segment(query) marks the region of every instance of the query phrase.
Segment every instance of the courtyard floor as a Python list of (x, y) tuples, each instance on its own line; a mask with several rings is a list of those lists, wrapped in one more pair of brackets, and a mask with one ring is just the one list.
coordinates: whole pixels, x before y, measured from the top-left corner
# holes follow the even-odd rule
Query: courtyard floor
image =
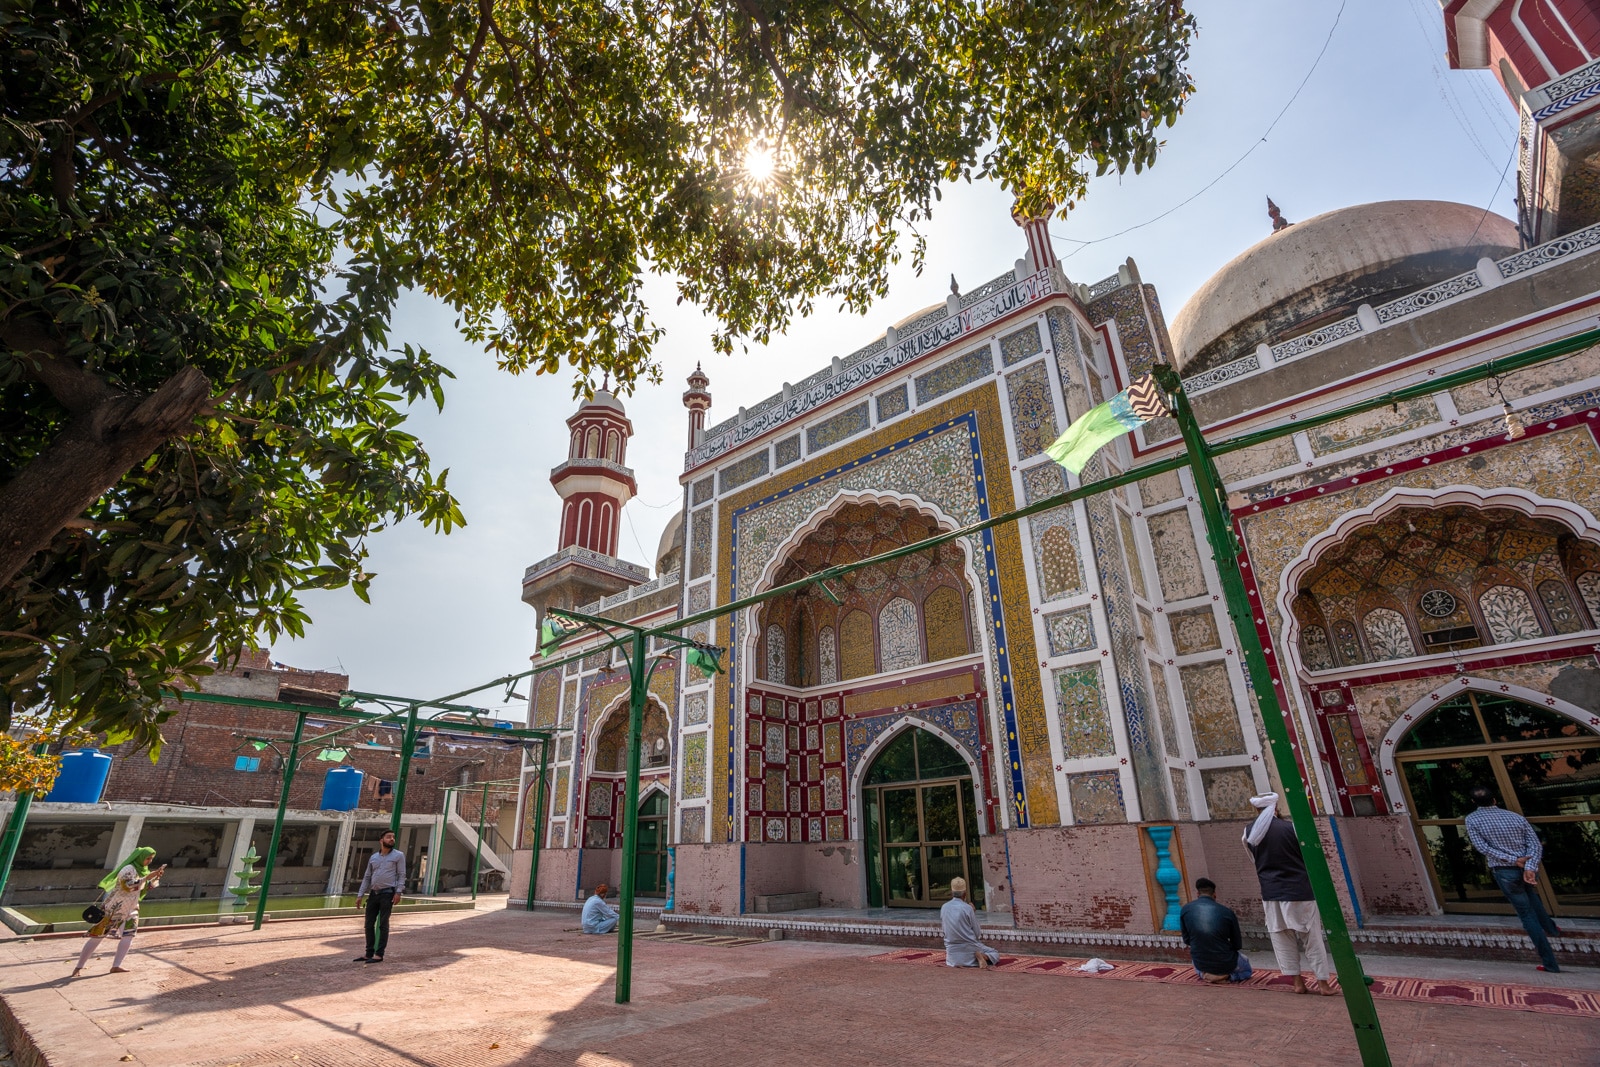
[[(1182, 986), (1020, 973), (963, 971), (869, 961), (882, 947), (779, 941), (728, 948), (646, 940), (636, 941), (632, 1005), (614, 1004), (615, 938), (581, 936), (575, 912), (503, 911), (503, 898), (481, 902), (480, 910), (399, 916), (384, 964), (352, 964), (363, 943), (358, 921), (272, 923), (257, 934), (245, 928), (151, 929), (139, 934), (128, 974), (111, 976), (109, 948), (75, 981), (65, 978), (82, 941), (72, 938), (0, 941), (0, 995), (43, 1059), (18, 1044), (18, 1066), (93, 1067), (130, 1063), (162, 1067), (315, 1067), (565, 1065), (592, 1067), (743, 1064), (1088, 1065), (1343, 1065), (1359, 1063), (1342, 1000), (1267, 990)], [(1378, 1007), (1395, 1065), (1600, 1065), (1600, 1018), (1382, 1000)], [(1373, 973), (1535, 983), (1545, 978), (1528, 966), (1372, 957)], [(1547, 984), (1600, 990), (1600, 969), (1570, 968)]]

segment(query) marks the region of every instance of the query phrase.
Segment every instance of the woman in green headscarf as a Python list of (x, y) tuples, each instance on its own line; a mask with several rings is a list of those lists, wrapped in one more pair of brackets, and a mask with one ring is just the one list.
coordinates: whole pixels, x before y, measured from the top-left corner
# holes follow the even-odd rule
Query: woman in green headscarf
[(153, 848), (141, 847), (136, 849), (100, 881), (99, 886), (107, 895), (103, 905), (105, 916), (86, 932), (88, 937), (71, 976), (77, 977), (102, 940), (109, 934), (119, 939), (111, 970), (114, 974), (126, 971), (122, 965), (129, 950), (137, 927), (139, 904), (145, 892), (157, 885), (166, 867), (150, 868), (149, 863), (156, 856)]

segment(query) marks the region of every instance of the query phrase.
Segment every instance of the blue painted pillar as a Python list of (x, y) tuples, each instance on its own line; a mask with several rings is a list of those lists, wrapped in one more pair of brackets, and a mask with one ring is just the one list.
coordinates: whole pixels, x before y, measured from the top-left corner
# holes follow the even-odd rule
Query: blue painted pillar
[(1170, 847), (1175, 828), (1171, 826), (1149, 826), (1145, 828), (1157, 853), (1156, 881), (1161, 886), (1165, 899), (1166, 911), (1160, 928), (1164, 932), (1175, 933), (1180, 931), (1179, 913), (1180, 909), (1179, 885), (1183, 875), (1172, 861)]

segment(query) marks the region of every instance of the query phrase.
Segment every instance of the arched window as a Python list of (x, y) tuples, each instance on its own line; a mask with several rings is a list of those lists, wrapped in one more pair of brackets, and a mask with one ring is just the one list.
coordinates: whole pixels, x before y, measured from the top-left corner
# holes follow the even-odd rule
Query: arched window
[(819, 684), (826, 685), (838, 683), (838, 660), (837, 639), (835, 631), (831, 626), (825, 626), (820, 629), (818, 636), (819, 668)]
[(614, 462), (618, 460), (618, 451), (620, 439), (620, 435), (615, 430), (607, 431), (606, 440), (606, 458)]
[(1374, 659), (1379, 661), (1405, 658), (1417, 655), (1405, 618), (1397, 611), (1385, 607), (1369, 611), (1363, 620), (1363, 628)]
[(932, 662), (967, 655), (970, 647), (965, 607), (961, 593), (953, 587), (943, 586), (930, 593), (923, 602), (922, 612), (928, 660)]
[(1518, 587), (1502, 584), (1490, 588), (1479, 597), (1479, 605), (1490, 631), (1492, 644), (1504, 644), (1541, 638), (1544, 634), (1528, 594)]
[(597, 542), (597, 549), (603, 552), (610, 553), (613, 547), (611, 541), (613, 518), (613, 506), (608, 502), (601, 505), (600, 514), (599, 538)]
[(915, 605), (903, 597), (897, 597), (888, 602), (879, 613), (879, 634), (881, 671), (892, 671), (914, 666), (922, 662), (920, 633)]
[(1046, 599), (1053, 599), (1075, 591), (1081, 587), (1079, 563), (1069, 530), (1065, 525), (1055, 525), (1046, 530), (1040, 539), (1040, 574), (1041, 592)]
[(587, 431), (586, 440), (586, 447), (585, 452), (586, 458), (599, 458), (599, 442), (600, 440), (598, 428), (592, 427)]
[(875, 648), (872, 619), (864, 611), (857, 609), (846, 614), (840, 624), (842, 679), (848, 679), (867, 676), (876, 673)]
[(1320, 626), (1307, 626), (1301, 632), (1301, 646), (1302, 656), (1307, 670), (1316, 671), (1332, 669), (1335, 665), (1326, 630)]
[(784, 630), (776, 623), (767, 625), (765, 632), (765, 680), (782, 684), (787, 684), (786, 665), (786, 640)]
[(582, 500), (579, 505), (575, 540), (578, 544), (586, 546), (590, 545), (592, 541), (592, 532), (593, 508), (591, 500)]
[(1577, 580), (1577, 587), (1591, 618), (1600, 624), (1600, 572), (1590, 571), (1579, 576)]
[(569, 458), (579, 458), (581, 454), (582, 432), (576, 429), (572, 432), (569, 450)]
[(1537, 592), (1551, 623), (1558, 634), (1564, 634), (1576, 632), (1586, 628), (1573, 603), (1565, 583), (1554, 579), (1549, 579), (1539, 584)]
[(1334, 631), (1339, 658), (1344, 665), (1353, 665), (1365, 662), (1365, 657), (1357, 634), (1353, 625), (1348, 621), (1341, 620), (1335, 624)]

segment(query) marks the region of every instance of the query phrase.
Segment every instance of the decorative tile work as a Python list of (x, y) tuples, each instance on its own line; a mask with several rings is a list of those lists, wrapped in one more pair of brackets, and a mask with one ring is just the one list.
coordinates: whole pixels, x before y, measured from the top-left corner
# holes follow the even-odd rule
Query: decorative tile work
[(775, 465), (780, 468), (798, 461), (801, 457), (800, 436), (797, 434), (776, 442), (774, 447)]
[(1039, 454), (1059, 437), (1048, 374), (1044, 362), (1039, 362), (1005, 376), (1012, 420), (1016, 456), (1020, 461)]
[(1182, 600), (1205, 594), (1206, 582), (1188, 511), (1182, 508), (1147, 518), (1163, 598), (1169, 601)]
[(812, 842), (817, 842), (823, 840), (823, 820), (819, 817), (811, 817), (807, 823), (807, 833), (806, 840)]
[(1193, 818), (1186, 773), (1178, 768), (1169, 768), (1175, 809), (1175, 815), (1178, 820), (1187, 821)]
[(1028, 518), (1033, 548), (1035, 570), (1044, 600), (1056, 599), (1081, 590), (1083, 584), (1074, 507), (1066, 505)]
[(763, 749), (751, 749), (747, 755), (747, 777), (754, 779), (759, 779), (763, 776), (765, 764)]
[(704, 731), (683, 735), (682, 741), (683, 763), (683, 780), (681, 796), (685, 799), (701, 799), (706, 795), (707, 735)]
[[(731, 501), (720, 547), (719, 571), (729, 574), (728, 595), (750, 588), (789, 533), (845, 489), (903, 485), (937, 506), (955, 523), (966, 523), (1013, 506), (1010, 479), (985, 479), (983, 453), (1002, 455), (1006, 449), (997, 388), (987, 385), (953, 401), (918, 412), (910, 426), (893, 426), (861, 443), (859, 458), (830, 468), (828, 459), (809, 460), (795, 472), (793, 485), (775, 491), (771, 484), (748, 490)], [(1015, 825), (1028, 825), (1036, 816), (1046, 826), (1056, 818), (1050, 766), (1051, 756), (1038, 673), (1012, 671), (1011, 659), (1025, 662), (1034, 656), (1032, 632), (1005, 633), (1006, 618), (1027, 616), (1027, 586), (1008, 577), (1023, 573), (1018, 530), (1007, 526), (973, 536), (972, 551), (993, 564), (981, 572), (988, 589), (980, 601), (988, 616), (981, 624), (994, 631), (986, 649), (997, 685), (994, 698), (1003, 710), (1002, 743), (1005, 747), (1007, 800)], [(716, 740), (718, 760), (730, 762), (727, 781), (732, 782), (734, 737)], [(720, 773), (713, 787), (715, 804), (725, 806), (731, 795)], [(717, 700), (737, 690), (737, 659)], [(1027, 789), (1038, 788), (1037, 812), (1030, 811)], [(844, 631), (840, 631), (841, 659), (851, 653)], [(738, 621), (729, 642), (738, 647)]]
[(688, 591), (688, 610), (690, 614), (697, 614), (710, 608), (711, 586), (708, 582), (692, 587)]
[(698, 725), (707, 722), (708, 699), (706, 693), (695, 693), (685, 696), (683, 704), (684, 710), (683, 720), (685, 725)]
[[(822, 790), (820, 785), (811, 785), (807, 787), (807, 811), (819, 811), (823, 809), (822, 798)], [(818, 776), (820, 780), (820, 771)]]
[(690, 534), (688, 544), (690, 556), (690, 579), (703, 577), (710, 572), (713, 548), (712, 541), (712, 509), (707, 507), (691, 513)]
[(1033, 322), (1000, 338), (1000, 348), (1004, 365), (1011, 366), (1040, 353), (1043, 349), (1042, 341), (1037, 322)]
[(1305, 626), (1301, 632), (1301, 649), (1302, 661), (1307, 669), (1312, 672), (1331, 669), (1336, 666), (1327, 632), (1322, 626)]
[(1120, 775), (1116, 770), (1068, 774), (1068, 790), (1075, 824), (1104, 824), (1123, 823), (1127, 820)]
[(835, 763), (843, 759), (841, 724), (837, 722), (829, 722), (822, 725), (822, 754), (824, 762)]
[(819, 684), (826, 685), (838, 683), (838, 657), (836, 632), (831, 626), (823, 626), (818, 633)]
[(843, 646), (842, 665), (842, 675), (844, 679), (863, 677), (877, 673), (872, 620), (864, 611), (854, 610), (845, 615), (840, 624), (840, 640)]
[(1162, 729), (1164, 746), (1167, 756), (1178, 759), (1180, 755), (1180, 746), (1176, 723), (1173, 714), (1168, 686), (1164, 669), (1157, 663), (1151, 662), (1149, 666), (1153, 697)]
[(1144, 507), (1149, 508), (1184, 496), (1181, 482), (1176, 471), (1171, 471), (1143, 479), (1138, 484)]
[[(1505, 644), (1543, 637), (1543, 630), (1534, 612), (1532, 604), (1526, 592), (1511, 585), (1498, 585), (1486, 591), (1479, 599), (1479, 605), (1490, 631), (1492, 644)], [(1373, 646), (1374, 658), (1398, 658), (1393, 656), (1380, 656), (1378, 648)], [(1368, 614), (1368, 621), (1380, 613), (1375, 611)], [(1370, 625), (1367, 633), (1371, 642)]]
[(764, 777), (765, 793), (765, 810), (769, 812), (787, 812), (787, 773), (785, 768), (768, 769)]
[(560, 738), (557, 743), (556, 754), (556, 758), (557, 762), (570, 762), (573, 749), (573, 738), (569, 735)]
[(968, 613), (962, 592), (953, 586), (943, 585), (928, 594), (922, 605), (923, 626), (927, 647), (927, 661), (933, 662), (965, 655), (971, 650), (967, 623)]
[(1365, 786), (1370, 784), (1365, 762), (1355, 736), (1350, 715), (1328, 715), (1324, 719), (1332, 745), (1333, 754), (1338, 761), (1347, 786)]
[(766, 823), (766, 840), (773, 842), (781, 842), (786, 840), (786, 820), (778, 818), (767, 818)]
[(1115, 321), (1129, 374), (1135, 377), (1149, 372), (1160, 356), (1153, 337), (1144, 300), (1144, 290), (1152, 288), (1147, 285), (1126, 285), (1091, 303), (1089, 311), (1091, 321), (1097, 325), (1109, 318)]
[(770, 764), (787, 764), (786, 731), (784, 727), (778, 724), (768, 723), (765, 727), (765, 735), (764, 752), (766, 762)]
[(1551, 579), (1538, 584), (1537, 592), (1555, 629), (1558, 634), (1573, 633), (1586, 628), (1574, 606), (1566, 585), (1563, 581)]
[(878, 623), (881, 670), (885, 672), (905, 669), (922, 662), (919, 626), (916, 607), (907, 599), (898, 597), (889, 601), (880, 612)]
[(915, 387), (918, 405), (924, 405), (969, 383), (993, 373), (994, 369), (991, 348), (986, 344), (946, 363), (932, 371), (915, 379)]
[(1215, 819), (1248, 818), (1254, 816), (1256, 812), (1249, 803), (1249, 797), (1255, 794), (1255, 784), (1250, 771), (1244, 768), (1223, 768), (1200, 771), (1204, 791), (1211, 817)]
[(1234, 705), (1233, 690), (1225, 662), (1214, 661), (1180, 667), (1179, 675), (1197, 755), (1200, 759), (1244, 754), (1244, 743), (1238, 712)]
[(1067, 486), (1063, 469), (1051, 460), (1023, 470), (1022, 475), (1025, 502), (1031, 504), (1037, 501), (1066, 492)]
[(1166, 613), (1176, 654), (1184, 656), (1222, 648), (1215, 614), (1211, 608), (1203, 607), (1177, 612)]
[(766, 655), (764, 667), (764, 678), (768, 681), (784, 684), (788, 681), (786, 670), (786, 639), (782, 627), (772, 623), (765, 629), (765, 645)]
[(1134, 592), (1141, 597), (1149, 599), (1141, 560), (1130, 516), (1119, 509), (1116, 513), (1126, 559), (1128, 564)]
[(1096, 644), (1091, 612), (1088, 606), (1045, 616), (1044, 621), (1048, 644), (1052, 655), (1061, 655), (1091, 649)]
[(578, 680), (574, 678), (566, 682), (563, 690), (562, 709), (560, 720), (562, 725), (569, 724), (572, 720), (578, 699)]
[(749, 816), (747, 822), (747, 840), (754, 842), (759, 842), (763, 840), (764, 834), (764, 821), (758, 816)]
[(565, 816), (568, 811), (570, 776), (569, 767), (560, 767), (556, 771), (552, 793), (552, 809), (554, 815)]
[(826, 816), (826, 839), (831, 842), (845, 840), (845, 823), (844, 816)]
[(706, 818), (706, 810), (702, 807), (683, 808), (680, 817), (680, 826), (679, 843), (692, 843), (696, 844), (705, 842)]
[(547, 672), (539, 676), (534, 694), (534, 705), (533, 724), (536, 729), (553, 727), (557, 721), (561, 694), (561, 679), (555, 672)]
[(831, 810), (840, 809), (845, 806), (843, 777), (844, 773), (843, 768), (839, 767), (824, 768), (823, 777), (824, 808)]
[(1148, 651), (1153, 654), (1157, 652), (1159, 648), (1158, 636), (1153, 615), (1146, 609), (1141, 607), (1138, 612), (1141, 630)]
[(828, 418), (806, 430), (807, 451), (813, 454), (831, 447), (868, 429), (870, 424), (867, 405), (864, 401)]
[[(1372, 656), (1375, 660), (1386, 660), (1410, 657), (1416, 655), (1411, 635), (1404, 618), (1399, 612), (1385, 608), (1379, 608), (1368, 613), (1363, 620), (1363, 627)], [(1514, 590), (1527, 606), (1528, 618), (1532, 618), (1532, 609), (1525, 595), (1519, 590)], [(1540, 636), (1536, 628), (1533, 636)]]
[(608, 780), (591, 782), (588, 790), (586, 812), (590, 817), (610, 817), (612, 810), (612, 783)]
[(909, 410), (909, 402), (907, 386), (902, 384), (881, 394), (876, 398), (878, 422), (883, 422), (902, 414)]
[(706, 502), (713, 497), (714, 479), (708, 476), (693, 483), (691, 490), (691, 496), (692, 504), (697, 506)]
[(1400, 403), (1398, 413), (1385, 406), (1332, 423), (1312, 428), (1306, 432), (1313, 452), (1319, 456), (1359, 447), (1419, 427), (1438, 422), (1441, 418), (1432, 397), (1423, 397)]
[(767, 450), (763, 449), (718, 471), (718, 481), (719, 493), (724, 494), (768, 473), (769, 463)]
[(1052, 672), (1061, 732), (1063, 754), (1068, 760), (1115, 755), (1115, 740), (1105, 702), (1099, 664), (1091, 664), (1085, 667), (1056, 670)]

